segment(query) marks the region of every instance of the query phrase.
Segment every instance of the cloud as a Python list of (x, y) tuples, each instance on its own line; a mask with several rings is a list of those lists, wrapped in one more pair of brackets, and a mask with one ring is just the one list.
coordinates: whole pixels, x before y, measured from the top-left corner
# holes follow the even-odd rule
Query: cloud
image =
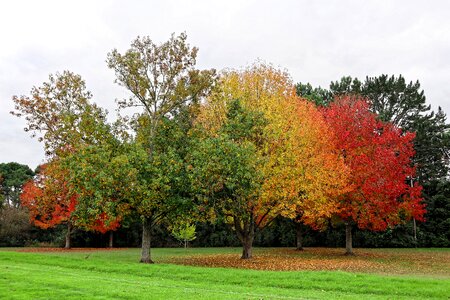
[(22, 130), (24, 123), (8, 114), (12, 108), (11, 95), (27, 94), (33, 85), (39, 85), (48, 78), (48, 74), (68, 69), (83, 76), (97, 103), (113, 112), (115, 108), (114, 99), (126, 97), (128, 92), (114, 84), (114, 73), (106, 68), (106, 54), (114, 48), (124, 52), (136, 36), (148, 35), (156, 42), (166, 41), (172, 32), (186, 31), (190, 43), (200, 48), (198, 63), (199, 68), (237, 68), (253, 62), (259, 58), (286, 69), (290, 72), (295, 82), (302, 81), (327, 87), (331, 81), (349, 75), (361, 78), (386, 74), (402, 74), (408, 80), (420, 80), (428, 100), (436, 110), (438, 104), (450, 113), (450, 87), (447, 82), (450, 77), (450, 34), (450, 20), (447, 15), (450, 5), (445, 1), (435, 1), (431, 4), (424, 1), (271, 1), (240, 1), (236, 0), (222, 1), (86, 1), (25, 1), (17, 0), (4, 3), (0, 14), (1, 45), (0, 50), (0, 161), (16, 161), (36, 166), (43, 158), (42, 145), (32, 140)]

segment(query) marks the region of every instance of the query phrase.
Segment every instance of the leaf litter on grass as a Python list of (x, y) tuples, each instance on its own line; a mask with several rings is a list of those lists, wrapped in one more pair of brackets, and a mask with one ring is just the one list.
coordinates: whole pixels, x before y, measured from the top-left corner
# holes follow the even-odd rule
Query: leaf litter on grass
[[(180, 255), (170, 255), (160, 258), (159, 262), (183, 265), (263, 270), (282, 271), (299, 271), (303, 270), (316, 271), (339, 271), (367, 273), (428, 276), (444, 278), (450, 278), (450, 251), (421, 249), (355, 249), (356, 256), (343, 256), (344, 250), (340, 248), (307, 248), (303, 251), (298, 251), (291, 248), (255, 248), (253, 258), (248, 260), (240, 259), (240, 255), (236, 253), (224, 253), (206, 254), (202, 252), (195, 251)], [(46, 252), (65, 253), (88, 252), (119, 250), (124, 250), (128, 248), (74, 248), (70, 249), (58, 248), (23, 248), (15, 250), (22, 252)]]
[(283, 248), (277, 249), (256, 249), (252, 259), (245, 260), (234, 254), (217, 254), (171, 257), (168, 262), (185, 265), (215, 267), (281, 271), (298, 271), (302, 270), (323, 271), (339, 271), (386, 274), (403, 274), (439, 277), (450, 277), (450, 252), (417, 252), (408, 252), (392, 249), (355, 249), (356, 256), (343, 256), (343, 249), (329, 248), (308, 248), (303, 251)]

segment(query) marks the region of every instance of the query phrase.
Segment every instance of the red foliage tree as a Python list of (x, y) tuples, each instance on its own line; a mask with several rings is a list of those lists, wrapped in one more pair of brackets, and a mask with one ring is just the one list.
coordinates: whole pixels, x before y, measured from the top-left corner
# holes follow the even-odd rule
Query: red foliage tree
[(112, 248), (113, 246), (113, 232), (119, 228), (121, 219), (120, 217), (114, 218), (111, 221), (111, 217), (105, 212), (101, 212), (98, 216), (90, 226), (88, 226), (89, 229), (100, 233), (105, 234), (109, 231), (109, 247)]
[(351, 232), (353, 224), (362, 229), (381, 231), (413, 217), (421, 221), (425, 211), (421, 196), (422, 187), (417, 184), (411, 187), (408, 182), (408, 178), (412, 178), (415, 174), (415, 169), (410, 162), (414, 154), (413, 141), (415, 134), (408, 132), (404, 132), (390, 123), (385, 123), (378, 120), (376, 115), (370, 112), (368, 102), (360, 99), (347, 96), (338, 99), (322, 111), (325, 119), (334, 130), (337, 141), (337, 146), (342, 152), (346, 164), (350, 169), (350, 181), (354, 185), (353, 190), (345, 194), (340, 201), (339, 216), (344, 222), (346, 226), (346, 254), (353, 254)]
[(73, 214), (75, 210), (77, 201), (77, 196), (70, 193), (67, 183), (64, 179), (64, 175), (58, 167), (57, 169), (55, 161), (47, 164), (40, 166), (40, 172), (36, 175), (34, 179), (30, 180), (24, 184), (23, 191), (20, 197), (22, 206), (27, 207), (30, 213), (30, 221), (40, 228), (46, 229), (63, 223), (67, 223), (67, 231), (65, 248), (70, 248), (70, 236), (74, 221)]
[[(58, 161), (54, 161), (40, 167), (40, 171), (34, 179), (30, 180), (24, 184), (23, 191), (20, 197), (22, 206), (27, 207), (30, 213), (30, 220), (37, 226), (44, 229), (50, 228), (60, 224), (67, 224), (67, 231), (65, 248), (71, 248), (71, 241), (70, 237), (73, 226), (77, 225), (89, 230), (99, 232), (104, 234), (109, 231), (110, 233), (115, 230), (120, 226), (120, 218), (111, 218), (104, 212), (100, 212), (94, 219), (89, 222), (77, 222), (76, 212), (77, 202), (79, 196), (71, 191), (67, 179), (67, 171), (61, 168), (57, 165)], [(110, 234), (110, 247), (112, 247), (112, 234)]]

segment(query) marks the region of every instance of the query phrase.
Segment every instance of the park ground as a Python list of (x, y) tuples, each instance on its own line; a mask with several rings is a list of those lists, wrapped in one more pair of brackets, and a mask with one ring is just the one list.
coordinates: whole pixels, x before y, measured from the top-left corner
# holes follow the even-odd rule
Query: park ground
[(0, 299), (182, 299), (369, 299), (450, 299), (450, 249), (355, 249), (356, 257), (343, 256), (343, 249), (327, 248), (308, 248), (301, 252), (286, 248), (256, 248), (252, 260), (240, 260), (240, 248), (217, 248), (153, 249), (153, 259), (158, 263), (151, 265), (138, 264), (140, 249), (74, 249), (70, 250), (37, 248), (0, 248)]

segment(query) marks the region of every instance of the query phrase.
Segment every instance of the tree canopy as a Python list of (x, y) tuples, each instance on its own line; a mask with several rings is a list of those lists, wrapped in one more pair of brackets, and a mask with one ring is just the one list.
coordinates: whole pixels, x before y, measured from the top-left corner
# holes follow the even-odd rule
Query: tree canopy
[[(212, 137), (210, 150), (220, 152), (205, 154), (203, 159), (207, 168), (211, 159), (223, 157), (224, 161), (216, 162), (227, 167), (232, 174), (219, 174), (207, 176), (212, 186), (218, 185), (222, 191), (226, 186), (219, 178), (232, 179), (240, 184), (244, 184), (248, 188), (238, 190), (248, 193), (247, 197), (224, 194), (225, 199), (232, 197), (234, 203), (245, 202), (239, 205), (240, 211), (230, 212), (230, 221), (244, 245), (243, 258), (251, 258), (251, 245), (255, 229), (265, 226), (281, 213), (294, 219), (300, 211), (304, 222), (320, 227), (326, 217), (330, 217), (334, 208), (332, 195), (340, 194), (346, 187), (346, 168), (334, 148), (330, 132), (322, 118), (312, 104), (298, 98), (288, 74), (265, 64), (257, 64), (242, 71), (225, 72), (217, 88), (208, 99), (198, 117), (198, 124)], [(221, 172), (222, 167), (212, 167), (212, 172)], [(258, 180), (254, 182), (238, 178), (247, 174), (249, 180)], [(233, 155), (227, 153), (235, 148)], [(253, 161), (247, 161), (248, 157), (253, 157)], [(238, 155), (239, 150), (245, 152)]]
[(34, 176), (34, 172), (26, 165), (21, 164), (14, 162), (8, 163), (0, 163), (0, 209), (3, 203), (17, 208), (20, 204), (20, 199), (19, 197), (22, 191), (22, 187), (24, 183)]
[(134, 206), (143, 219), (143, 238), (141, 263), (151, 263), (150, 248), (150, 232), (153, 224), (174, 207), (172, 200), (181, 198), (172, 193), (170, 184), (180, 169), (179, 161), (176, 157), (176, 153), (162, 144), (158, 144), (157, 137), (164, 123), (164, 119), (173, 117), (187, 106), (197, 104), (210, 90), (215, 80), (215, 70), (195, 70), (196, 59), (198, 48), (188, 46), (186, 33), (182, 33), (178, 36), (172, 35), (168, 41), (158, 45), (153, 42), (149, 37), (138, 38), (131, 43), (131, 48), (121, 55), (116, 49), (108, 54), (108, 66), (115, 71), (117, 83), (123, 86), (131, 92), (131, 97), (118, 103), (121, 108), (138, 106), (144, 109), (135, 121), (138, 138), (146, 137), (138, 141), (145, 147), (148, 154), (148, 161), (139, 173), (143, 176), (146, 183), (141, 196)]
[(43, 229), (66, 223), (68, 247), (72, 228), (104, 233), (116, 230), (123, 224), (135, 223), (142, 227), (141, 263), (152, 263), (151, 250), (152, 231), (162, 226), (187, 230), (187, 225), (219, 221), (230, 226), (243, 246), (242, 259), (251, 258), (253, 242), (261, 230), (284, 218), (292, 219), (300, 229), (308, 226), (315, 230), (324, 230), (340, 222), (346, 224), (347, 252), (352, 253), (351, 227), (373, 231), (385, 230), (410, 219), (423, 220), (425, 211), (422, 199), (422, 184), (436, 183), (434, 192), (428, 184), (431, 204), (442, 205), (440, 193), (446, 190), (448, 169), (450, 134), (444, 111), (431, 112), (419, 83), (407, 83), (402, 76), (367, 77), (364, 82), (348, 76), (331, 83), (330, 90), (301, 83), (295, 85), (287, 72), (262, 62), (237, 70), (226, 70), (218, 74), (213, 70), (196, 69), (198, 49), (187, 44), (187, 34), (183, 33), (157, 45), (148, 37), (137, 37), (124, 53), (114, 49), (108, 54), (107, 65), (116, 74), (116, 82), (128, 90), (129, 98), (118, 101), (119, 118), (114, 124), (107, 121), (107, 111), (96, 105), (81, 76), (68, 71), (49, 76), (49, 80), (32, 89), (29, 96), (14, 96), (15, 110), (12, 114), (26, 119), (26, 129), (44, 143), (48, 161), (36, 175), (23, 165), (0, 164), (1, 195), (9, 204), (19, 206), (17, 196), (20, 192), (22, 205), (28, 208), (32, 222)]
[[(416, 184), (411, 186), (409, 181), (415, 176), (415, 168), (410, 164), (414, 153), (413, 145), (414, 133), (404, 132), (391, 123), (381, 122), (369, 109), (369, 103), (363, 99), (345, 96), (336, 100), (323, 110), (326, 121), (330, 124), (336, 134), (337, 140), (337, 147), (342, 151), (346, 165), (350, 168), (350, 179), (355, 189), (343, 195), (340, 202), (338, 215), (346, 222), (348, 234), (351, 234), (349, 227), (354, 223), (361, 229), (378, 230), (384, 230), (388, 227), (401, 223), (403, 218), (410, 218), (423, 219), (424, 209), (421, 196), (422, 187)], [(347, 253), (351, 255), (351, 237), (347, 235)]]

